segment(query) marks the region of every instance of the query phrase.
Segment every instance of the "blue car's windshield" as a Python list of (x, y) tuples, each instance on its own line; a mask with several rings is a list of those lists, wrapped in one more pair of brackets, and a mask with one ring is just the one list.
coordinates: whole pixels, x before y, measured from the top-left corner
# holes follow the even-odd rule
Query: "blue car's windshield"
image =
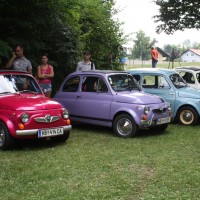
[(172, 74), (171, 76), (170, 74), (170, 79), (174, 86), (177, 88), (187, 87), (187, 84), (179, 74)]
[(140, 92), (141, 88), (137, 83), (133, 77), (132, 75), (126, 74), (114, 74), (116, 75), (112, 75), (108, 76), (108, 81), (113, 90), (117, 92), (124, 91), (139, 90)]
[(6, 74), (4, 75), (0, 75), (0, 94), (4, 94), (20, 92), (32, 92), (41, 94), (42, 92), (38, 85), (36, 83), (35, 79), (30, 76), (24, 75), (25, 74), (20, 75)]

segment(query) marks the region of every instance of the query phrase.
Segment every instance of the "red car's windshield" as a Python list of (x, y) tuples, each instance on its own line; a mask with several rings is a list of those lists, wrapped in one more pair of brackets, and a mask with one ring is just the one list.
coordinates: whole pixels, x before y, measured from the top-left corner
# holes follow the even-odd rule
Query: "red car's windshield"
[(0, 75), (0, 94), (10, 93), (23, 92), (32, 92), (40, 94), (42, 94), (42, 92), (35, 80), (35, 79), (30, 76), (24, 75), (25, 74), (21, 75), (5, 74), (7, 75)]

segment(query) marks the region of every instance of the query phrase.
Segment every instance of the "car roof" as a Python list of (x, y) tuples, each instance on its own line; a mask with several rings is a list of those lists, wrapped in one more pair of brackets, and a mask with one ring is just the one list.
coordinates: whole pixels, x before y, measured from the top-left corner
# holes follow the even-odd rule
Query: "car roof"
[(182, 70), (195, 71), (200, 71), (200, 67), (196, 66), (186, 66), (182, 67), (177, 67), (176, 70)]
[(89, 73), (89, 75), (93, 74), (97, 75), (98, 74), (120, 74), (118, 73), (126, 74), (129, 72), (125, 71), (121, 71), (107, 70), (89, 70), (87, 71), (79, 71), (71, 73), (73, 74), (80, 74), (78, 75), (82, 74), (80, 75), (84, 74), (82, 75), (88, 75)]
[(134, 68), (136, 69), (131, 69), (127, 70), (128, 73), (132, 72), (136, 74), (139, 73), (149, 73), (154, 74), (152, 73), (165, 74), (172, 74), (177, 73), (174, 69), (170, 69), (156, 68)]

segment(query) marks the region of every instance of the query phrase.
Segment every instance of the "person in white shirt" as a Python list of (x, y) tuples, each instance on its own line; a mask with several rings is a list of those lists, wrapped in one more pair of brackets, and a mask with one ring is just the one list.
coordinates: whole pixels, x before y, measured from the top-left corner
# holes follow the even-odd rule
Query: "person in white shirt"
[(79, 62), (77, 65), (76, 71), (82, 71), (95, 70), (95, 66), (93, 62), (90, 61), (91, 57), (91, 53), (89, 51), (85, 51), (83, 54), (83, 61)]

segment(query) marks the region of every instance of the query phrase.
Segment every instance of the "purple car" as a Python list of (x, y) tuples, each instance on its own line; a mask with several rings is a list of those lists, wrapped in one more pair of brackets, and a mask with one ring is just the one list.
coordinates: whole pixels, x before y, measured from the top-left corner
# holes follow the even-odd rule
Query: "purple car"
[(144, 93), (133, 77), (126, 72), (93, 70), (91, 71), (75, 72), (67, 76), (54, 98), (57, 101), (61, 103), (64, 107), (68, 108), (70, 115), (70, 119), (73, 121), (110, 127), (113, 127), (115, 133), (121, 137), (134, 137), (140, 127), (146, 127), (158, 131), (164, 131), (172, 119), (172, 113), (170, 105), (161, 98), (157, 96)]

